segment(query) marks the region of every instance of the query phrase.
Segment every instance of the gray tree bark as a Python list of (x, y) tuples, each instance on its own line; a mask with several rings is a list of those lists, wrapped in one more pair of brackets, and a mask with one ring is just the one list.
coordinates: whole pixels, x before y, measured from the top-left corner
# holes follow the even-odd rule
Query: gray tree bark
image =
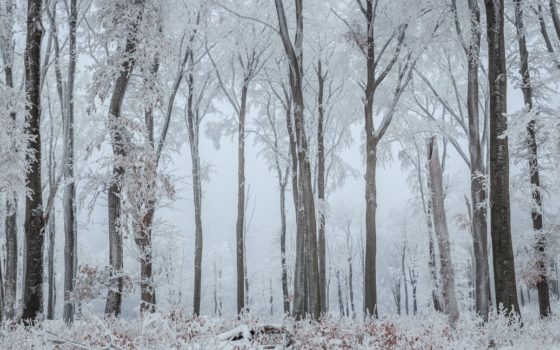
[[(121, 195), (121, 180), (125, 170), (121, 165), (114, 163), (112, 171), (112, 177), (108, 191), (108, 214), (109, 236), (109, 256), (112, 282), (107, 297), (105, 309), (105, 314), (108, 316), (112, 315), (119, 316), (121, 311), (123, 284), (122, 270), (123, 266), (123, 239), (121, 230), (121, 218), (122, 206), (120, 197)], [(140, 5), (137, 16), (133, 21), (131, 30), (127, 35), (126, 43), (123, 54), (127, 59), (123, 60), (119, 74), (115, 82), (109, 108), (109, 120), (112, 146), (114, 157), (117, 158), (124, 157), (125, 153), (123, 147), (123, 137), (121, 127), (114, 125), (121, 116), (121, 110), (127, 88), (135, 63), (135, 59), (134, 54), (137, 46), (136, 31), (142, 15), (142, 5)]]
[(517, 296), (514, 259), (511, 234), (509, 182), (509, 155), (507, 131), (507, 73), (504, 34), (504, 0), (485, 0), (487, 24), (488, 56), (488, 78), (490, 89), (490, 143), (490, 200), (492, 248), (493, 257), (496, 303), (498, 307), (502, 306), (506, 312), (511, 311), (519, 313), (519, 308)]
[(42, 0), (28, 0), (27, 19), (27, 37), (24, 61), (25, 65), (25, 90), (27, 98), (26, 113), (26, 132), (32, 137), (28, 142), (28, 147), (34, 152), (32, 157), (27, 158), (30, 169), (26, 176), (27, 185), (32, 194), (26, 197), (26, 209), (24, 229), (26, 246), (23, 294), (23, 307), (22, 320), (31, 324), (42, 311), (43, 287), (43, 258), (45, 221), (43, 215), (43, 207), (41, 177), (41, 141), (40, 134), (41, 100), (40, 88), (41, 80), (41, 45), (43, 30), (41, 19), (42, 11)]
[(317, 195), (319, 203), (319, 207), (318, 218), (319, 222), (318, 233), (318, 243), (320, 286), (320, 299), (323, 313), (328, 312), (328, 306), (326, 296), (326, 261), (325, 214), (326, 202), (325, 193), (326, 189), (325, 156), (324, 133), (324, 88), (327, 72), (323, 72), (321, 60), (319, 58), (317, 69), (317, 75), (319, 88), (317, 97), (318, 109), (317, 144), (318, 148), (317, 153), (318, 160), (317, 167)]
[(200, 311), (202, 268), (203, 230), (202, 229), (202, 173), (199, 146), (199, 140), (200, 118), (199, 109), (194, 107), (194, 89), (193, 60), (191, 54), (190, 63), (190, 68), (187, 82), (188, 86), (187, 105), (187, 124), (189, 144), (191, 156), (193, 191), (194, 210), (195, 218), (195, 258), (193, 314), (200, 315)]
[[(535, 248), (538, 260), (537, 262), (540, 272), (537, 284), (540, 316), (545, 318), (551, 311), (548, 278), (546, 272), (547, 268), (546, 265), (547, 261), (545, 253), (546, 243), (543, 231), (542, 203), (539, 171), (538, 150), (538, 146), (536, 138), (536, 120), (531, 120), (527, 126), (527, 137), (526, 142), (529, 149), (529, 166), (530, 182), (532, 190), (532, 210), (531, 214), (533, 229), (538, 236), (538, 241)], [(523, 9), (521, 0), (514, 0), (515, 12), (516, 14), (515, 19), (517, 39), (519, 48), (520, 66), (519, 72), (522, 78), (523, 83), (522, 88), (525, 106), (527, 113), (531, 112), (533, 105), (533, 91), (531, 77), (529, 69), (529, 53), (527, 49), (525, 30)]]
[[(17, 288), (18, 241), (17, 214), (18, 203), (15, 192), (12, 199), (6, 199), (5, 234), (6, 258), (4, 288), (3, 311), (3, 315), (5, 319), (13, 319), (15, 316), (15, 311)], [(2, 59), (4, 64), (5, 84), (10, 89), (14, 89), (13, 76), (14, 43), (13, 40), (13, 4), (12, 0), (6, 0), (4, 9), (6, 14), (5, 22), (5, 29), (0, 37), (1, 41)], [(16, 121), (16, 114), (12, 112), (11, 117), (14, 122)]]
[(443, 287), (443, 297), (446, 314), (448, 314), (451, 325), (454, 326), (459, 317), (459, 311), (456, 296), (454, 270), (452, 263), (448, 228), (444, 203), (443, 180), (442, 172), (437, 145), (435, 137), (431, 137), (427, 143), (427, 157), (431, 188), (431, 194), (433, 209), (433, 216), (440, 255), (441, 271)]
[(77, 258), (77, 232), (76, 209), (76, 187), (74, 174), (74, 87), (77, 55), (76, 44), (77, 17), (78, 15), (77, 0), (70, 0), (70, 10), (68, 22), (69, 26), (69, 34), (68, 38), (69, 48), (68, 73), (66, 89), (66, 109), (67, 107), (66, 119), (63, 127), (64, 131), (64, 174), (65, 184), (63, 199), (65, 240), (64, 249), (64, 301), (63, 318), (66, 323), (72, 323), (74, 316), (74, 303), (70, 300), (74, 287), (76, 274)]
[[(297, 153), (299, 181), (298, 188), (302, 195), (302, 206), (305, 219), (305, 229), (306, 261), (308, 274), (307, 279), (308, 287), (309, 315), (315, 319), (319, 319), (321, 312), (320, 283), (319, 262), (317, 248), (317, 231), (314, 196), (312, 188), (312, 178), (310, 162), (308, 151), (308, 143), (305, 131), (303, 85), (303, 0), (295, 0), (296, 20), (296, 32), (294, 44), (291, 40), (288, 29), (286, 17), (282, 0), (275, 0), (281, 38), (290, 67), (290, 84), (294, 108), (294, 119)], [(299, 300), (302, 291), (297, 276), (297, 269), (303, 262), (298, 265), (297, 258), (300, 254), (296, 254), (296, 279), (294, 291), (296, 298), (294, 305), (294, 316), (299, 319), (305, 316), (304, 304), (305, 298)], [(298, 237), (297, 241), (299, 245), (296, 250), (302, 249), (303, 237)]]

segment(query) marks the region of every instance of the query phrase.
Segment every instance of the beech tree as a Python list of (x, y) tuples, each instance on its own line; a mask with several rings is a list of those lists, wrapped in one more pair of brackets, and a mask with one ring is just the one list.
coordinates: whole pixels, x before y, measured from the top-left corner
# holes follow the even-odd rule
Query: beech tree
[(33, 153), (27, 159), (29, 167), (26, 177), (28, 189), (32, 194), (26, 198), (25, 231), (25, 241), (26, 247), (23, 298), (23, 308), (22, 319), (31, 322), (42, 312), (43, 284), (43, 257), (45, 226), (45, 221), (43, 207), (41, 169), (41, 133), (40, 129), (41, 107), (41, 45), (43, 32), (42, 19), (42, 0), (29, 0), (27, 12), (27, 35), (25, 55), (25, 89), (27, 97), (26, 114), (26, 130), (30, 137), (29, 146)]
[(486, 11), (488, 50), (488, 80), (490, 88), (490, 126), (489, 131), (490, 165), (489, 177), (490, 181), (490, 194), (489, 198), (490, 208), (492, 246), (496, 303), (505, 310), (519, 313), (513, 249), (512, 245), (509, 185), (509, 152), (507, 132), (507, 78), (504, 34), (504, 0), (485, 0)]

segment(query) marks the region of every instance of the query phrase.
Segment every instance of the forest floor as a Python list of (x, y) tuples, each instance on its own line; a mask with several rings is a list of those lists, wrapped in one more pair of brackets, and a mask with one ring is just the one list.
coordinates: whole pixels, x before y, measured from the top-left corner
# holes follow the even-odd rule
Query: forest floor
[[(332, 316), (319, 322), (304, 321), (296, 322), (287, 318), (277, 323), (288, 330), (298, 345), (297, 349), (532, 349), (560, 349), (560, 318), (557, 313), (542, 321), (534, 311), (536, 304), (522, 311), (523, 315), (522, 322), (502, 316), (494, 316), (483, 326), (472, 317), (464, 313), (454, 329), (449, 327), (445, 315), (431, 313), (400, 317), (395, 316), (383, 317), (378, 320), (366, 320)], [(0, 332), (0, 349), (194, 349), (220, 349), (222, 345), (216, 335), (245, 325), (250, 329), (259, 325), (270, 324), (269, 319), (248, 316), (240, 320), (233, 318), (201, 317), (194, 319), (178, 312), (165, 315), (154, 313), (141, 320), (107, 320), (94, 316), (84, 316), (71, 327), (67, 327), (62, 321), (45, 321), (33, 327), (25, 327), (21, 325), (4, 325)], [(258, 349), (255, 345), (248, 342), (238, 349)]]

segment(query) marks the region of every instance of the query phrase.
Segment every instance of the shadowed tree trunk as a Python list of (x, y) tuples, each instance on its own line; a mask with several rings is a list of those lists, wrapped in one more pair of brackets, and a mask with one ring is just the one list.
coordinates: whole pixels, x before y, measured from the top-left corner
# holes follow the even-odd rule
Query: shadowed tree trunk
[(468, 7), (471, 19), (468, 32), (470, 36), (468, 44), (463, 42), (462, 32), (460, 26), (454, 0), (453, 4), (455, 13), (455, 23), (467, 59), (468, 69), (467, 105), (468, 121), (469, 153), (470, 157), (471, 195), (473, 217), (472, 222), (474, 259), (475, 269), (475, 310), (486, 322), (488, 318), (490, 296), (489, 293), (489, 286), (487, 225), (486, 212), (484, 204), (487, 194), (485, 189), (484, 168), (484, 160), (480, 138), (479, 113), (479, 80), (478, 76), (479, 68), (481, 34), (480, 29), (480, 11), (477, 0), (468, 0)]
[(428, 141), (427, 146), (428, 166), (431, 188), (431, 193), (435, 231), (438, 243), (441, 266), (441, 272), (443, 288), (443, 296), (445, 311), (449, 316), (450, 323), (453, 327), (459, 318), (459, 311), (456, 296), (454, 270), (451, 258), (449, 235), (445, 210), (444, 203), (443, 182), (442, 169), (439, 158), (439, 154), (435, 137), (431, 137)]
[[(537, 263), (540, 271), (537, 285), (540, 315), (545, 318), (550, 312), (550, 305), (549, 286), (547, 274), (545, 248), (546, 243), (543, 230), (542, 204), (538, 158), (538, 147), (536, 137), (536, 120), (531, 120), (527, 126), (527, 136), (526, 143), (529, 149), (529, 170), (532, 193), (532, 212), (531, 214), (533, 229), (538, 238), (537, 244), (535, 248), (537, 253)], [(522, 78), (522, 88), (526, 112), (531, 113), (533, 106), (533, 91), (529, 67), (529, 53), (527, 49), (522, 3), (522, 0), (514, 0), (515, 10), (515, 23), (519, 49), (520, 67), (519, 72)]]
[(199, 140), (200, 118), (199, 109), (194, 107), (194, 84), (193, 63), (192, 52), (189, 59), (190, 64), (187, 82), (188, 86), (187, 105), (187, 121), (188, 137), (191, 156), (193, 196), (195, 220), (195, 257), (193, 314), (200, 315), (202, 268), (203, 230), (202, 229), (202, 174), (199, 145)]
[[(4, 295), (2, 308), (4, 319), (13, 319), (15, 316), (15, 310), (17, 286), (18, 239), (17, 216), (17, 196), (14, 192), (13, 197), (6, 200), (5, 233), (6, 261), (5, 266)], [(12, 65), (14, 57), (13, 26), (13, 4), (12, 0), (6, 0), (4, 9), (6, 14), (5, 23), (5, 29), (1, 34), (0, 38), (2, 42), (1, 48), (2, 58), (4, 66), (5, 84), (8, 89), (14, 89)], [(16, 114), (11, 112), (10, 117), (15, 124), (16, 118)]]
[(298, 166), (298, 189), (301, 194), (303, 214), (305, 218), (305, 239), (298, 234), (296, 251), (303, 251), (303, 241), (305, 241), (306, 260), (298, 262), (298, 258), (302, 256), (296, 253), (296, 276), (294, 292), (295, 296), (294, 307), (294, 317), (299, 318), (305, 317), (305, 298), (301, 299), (301, 291), (305, 292), (305, 287), (302, 291), (300, 285), (301, 281), (298, 277), (298, 269), (307, 264), (307, 276), (303, 284), (308, 283), (308, 289), (309, 315), (316, 320), (320, 317), (321, 310), (319, 262), (317, 248), (317, 231), (314, 196), (312, 188), (312, 178), (308, 147), (308, 142), (305, 130), (305, 122), (303, 88), (303, 7), (302, 0), (295, 0), (296, 20), (296, 36), (293, 44), (288, 29), (287, 21), (282, 0), (275, 0), (280, 35), (290, 67), (290, 84), (294, 109), (294, 124)]
[[(123, 285), (122, 269), (123, 267), (123, 241), (121, 223), (121, 218), (122, 206), (120, 197), (121, 195), (121, 180), (125, 170), (122, 166), (115, 162), (112, 171), (112, 177), (108, 191), (108, 215), (109, 237), (109, 256), (111, 272), (111, 285), (107, 297), (105, 309), (105, 315), (110, 315), (119, 316), (121, 312)], [(130, 31), (127, 35), (123, 56), (127, 58), (121, 63), (120, 72), (115, 82), (109, 108), (109, 120), (111, 139), (114, 158), (122, 158), (126, 156), (123, 147), (123, 140), (122, 127), (118, 125), (121, 114), (121, 110), (125, 95), (135, 62), (134, 54), (137, 46), (136, 34), (138, 23), (141, 18), (142, 5), (140, 3), (138, 10), (139, 11), (135, 18)]]
[(245, 126), (248, 88), (248, 81), (245, 80), (242, 87), (241, 94), (241, 100), (239, 112), (238, 135), (238, 193), (237, 212), (236, 235), (237, 286), (237, 312), (242, 314), (245, 310), (245, 249), (245, 234), (244, 230), (245, 226)]
[(65, 184), (63, 199), (65, 240), (64, 249), (64, 264), (65, 268), (64, 277), (64, 301), (63, 318), (65, 322), (72, 323), (74, 316), (74, 303), (70, 300), (74, 287), (74, 281), (76, 276), (77, 256), (77, 233), (76, 210), (76, 186), (74, 176), (74, 87), (77, 54), (76, 45), (77, 15), (78, 15), (77, 4), (77, 0), (70, 0), (70, 10), (68, 22), (69, 26), (69, 38), (68, 36), (69, 48), (68, 73), (66, 102), (67, 106), (66, 120), (64, 124), (64, 174)]
[(25, 257), (26, 262), (24, 275), (23, 298), (23, 310), (22, 319), (26, 322), (32, 322), (42, 312), (43, 286), (43, 254), (45, 221), (43, 215), (43, 207), (41, 177), (41, 141), (40, 134), (41, 100), (40, 92), (41, 76), (41, 45), (43, 30), (41, 19), (42, 11), (42, 0), (28, 0), (27, 19), (27, 37), (24, 61), (25, 65), (25, 90), (27, 98), (26, 113), (26, 132), (32, 137), (28, 142), (29, 149), (33, 151), (33, 157), (28, 157), (29, 171), (26, 175), (26, 184), (32, 195), (26, 197), (25, 232), (25, 240), (26, 244)]
[(509, 174), (509, 156), (507, 130), (507, 74), (504, 35), (504, 0), (485, 0), (486, 9), (488, 45), (488, 78), (490, 90), (490, 173), (490, 201), (492, 246), (496, 302), (497, 307), (502, 306), (506, 312), (511, 311), (519, 312), (516, 287), (514, 258), (512, 245), (510, 215)]
[(317, 76), (319, 85), (318, 94), (318, 115), (317, 138), (318, 153), (317, 174), (317, 193), (319, 210), (318, 215), (319, 224), (318, 231), (318, 243), (320, 286), (320, 299), (323, 313), (327, 313), (328, 309), (326, 294), (326, 251), (325, 228), (325, 212), (326, 208), (325, 195), (325, 157), (324, 134), (324, 88), (327, 72), (323, 73), (321, 60), (319, 58), (317, 69)]

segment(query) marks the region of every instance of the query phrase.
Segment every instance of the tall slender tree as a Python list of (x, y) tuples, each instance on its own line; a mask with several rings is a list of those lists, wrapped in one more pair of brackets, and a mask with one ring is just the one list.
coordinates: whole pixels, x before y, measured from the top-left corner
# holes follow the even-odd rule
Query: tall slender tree
[(108, 293), (105, 310), (105, 314), (119, 316), (121, 312), (123, 285), (122, 269), (123, 265), (123, 241), (121, 219), (122, 208), (121, 197), (121, 180), (125, 170), (122, 165), (118, 163), (118, 159), (125, 156), (123, 144), (123, 132), (122, 127), (119, 123), (121, 115), (121, 110), (125, 95), (135, 63), (135, 54), (137, 47), (137, 36), (138, 24), (142, 17), (143, 9), (142, 1), (137, 1), (131, 4), (134, 15), (129, 31), (126, 35), (126, 41), (123, 53), (123, 58), (118, 75), (115, 82), (109, 108), (109, 121), (112, 149), (115, 160), (112, 172), (112, 178), (108, 190), (108, 218), (110, 250), (109, 256), (112, 278), (111, 286)]
[(507, 76), (504, 31), (504, 0), (485, 0), (487, 26), (488, 56), (488, 80), (490, 88), (490, 126), (489, 130), (490, 166), (489, 176), (490, 180), (490, 195), (489, 199), (491, 222), (490, 227), (491, 231), (495, 289), (496, 305), (503, 307), (505, 311), (519, 312), (511, 231), (511, 219), (509, 185), (509, 153), (507, 132)]
[[(15, 315), (15, 308), (17, 288), (18, 242), (17, 211), (18, 202), (16, 193), (6, 200), (6, 215), (4, 223), (5, 229), (6, 262), (5, 266), (4, 295), (2, 307), (5, 319), (12, 319)], [(13, 67), (14, 57), (13, 24), (14, 20), (13, 7), (14, 9), (13, 0), (6, 0), (2, 4), (5, 15), (3, 22), (3, 27), (0, 33), (0, 37), (1, 43), (0, 48), (4, 67), (5, 83), (8, 89), (14, 90)], [(16, 113), (12, 112), (10, 116), (14, 125), (16, 121)]]
[[(540, 315), (545, 318), (550, 312), (550, 301), (548, 277), (546, 272), (547, 268), (547, 262), (545, 256), (545, 248), (546, 242), (543, 230), (542, 202), (540, 181), (538, 147), (536, 136), (537, 129), (536, 120), (532, 118), (527, 125), (527, 137), (526, 141), (529, 151), (529, 165), (528, 163), (532, 196), (532, 209), (531, 216), (533, 229), (538, 238), (537, 243), (535, 248), (537, 253), (537, 264), (539, 273), (537, 285)], [(533, 89), (529, 65), (529, 52), (527, 48), (527, 44), (524, 21), (523, 0), (514, 0), (516, 32), (519, 50), (520, 67), (519, 72), (522, 79), (522, 84), (521, 88), (523, 93), (525, 106), (524, 112), (529, 113), (533, 113)]]
[(24, 60), (25, 68), (25, 90), (27, 99), (26, 110), (26, 130), (30, 137), (29, 142), (29, 147), (34, 153), (28, 157), (29, 169), (26, 178), (28, 189), (31, 193), (26, 199), (25, 228), (25, 264), (23, 294), (23, 308), (22, 319), (27, 322), (32, 322), (42, 312), (43, 292), (43, 260), (45, 220), (43, 216), (43, 207), (41, 173), (41, 135), (40, 130), (41, 108), (41, 45), (43, 33), (42, 16), (42, 0), (28, 0), (27, 17), (27, 36)]

